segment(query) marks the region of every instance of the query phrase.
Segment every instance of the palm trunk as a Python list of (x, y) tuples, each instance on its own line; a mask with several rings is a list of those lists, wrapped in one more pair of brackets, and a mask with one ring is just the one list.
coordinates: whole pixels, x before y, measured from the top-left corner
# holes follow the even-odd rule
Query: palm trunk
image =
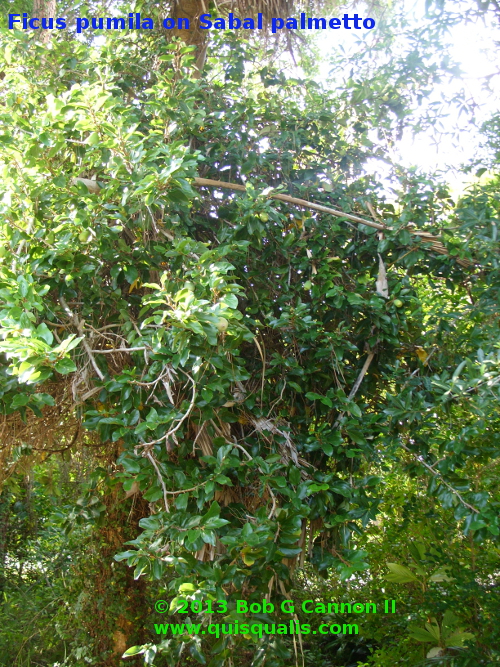
[[(92, 654), (96, 667), (118, 667), (123, 664), (120, 656), (132, 645), (145, 643), (148, 638), (147, 622), (150, 615), (147, 598), (147, 585), (144, 579), (134, 580), (133, 571), (123, 563), (117, 564), (113, 558), (117, 551), (121, 550), (125, 541), (137, 536), (138, 530), (136, 526), (139, 518), (150, 515), (148, 505), (144, 500), (136, 500), (131, 511), (128, 503), (123, 503), (120, 489), (116, 487), (103, 500), (107, 507), (106, 519), (102, 526), (96, 527), (94, 535), (88, 546), (87, 553), (77, 563), (74, 573), (76, 580), (85, 581), (84, 594), (80, 599), (77, 620), (91, 640)], [(143, 660), (138, 657), (130, 661), (130, 667), (139, 667)]]
[(4, 592), (6, 581), (5, 568), (7, 553), (7, 538), (10, 514), (10, 493), (4, 488), (0, 494), (0, 594)]
[[(205, 62), (208, 40), (208, 31), (199, 29), (198, 22), (200, 15), (207, 12), (207, 7), (203, 0), (177, 0), (174, 5), (173, 16), (175, 23), (175, 27), (172, 32), (174, 36), (178, 37), (184, 41), (186, 45), (191, 45), (196, 47), (196, 61), (195, 65), (197, 72), (197, 78), (201, 75)], [(189, 28), (178, 28), (178, 19), (186, 17), (189, 21)]]
[[(55, 0), (34, 0), (33, 9), (33, 17), (42, 18), (50, 18), (55, 19), (56, 11), (56, 4)], [(47, 43), (50, 39), (52, 32), (51, 30), (47, 30), (39, 29), (40, 38), (43, 43)]]

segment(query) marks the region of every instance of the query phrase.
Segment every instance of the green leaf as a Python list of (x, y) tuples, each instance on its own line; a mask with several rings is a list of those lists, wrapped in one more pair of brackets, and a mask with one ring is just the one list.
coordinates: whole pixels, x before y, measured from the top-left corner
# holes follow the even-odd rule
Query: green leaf
[(185, 494), (181, 494), (176, 498), (175, 503), (176, 508), (180, 510), (185, 510), (187, 507), (189, 498), (189, 494), (187, 493), (183, 493)]
[(409, 636), (414, 639), (418, 641), (424, 642), (435, 643), (436, 642), (436, 638), (426, 630), (422, 628), (416, 627), (410, 627)]
[(456, 380), (459, 376), (461, 372), (466, 365), (467, 364), (467, 360), (465, 360), (461, 362), (455, 370), (452, 377), (452, 381)]
[(99, 135), (95, 132), (93, 132), (86, 138), (86, 143), (92, 146), (94, 146), (100, 143), (100, 139)]
[(225, 294), (222, 300), (222, 303), (226, 304), (229, 308), (234, 309), (238, 308), (238, 301), (237, 297), (233, 294)]
[(216, 529), (228, 524), (229, 524), (229, 521), (225, 519), (218, 517), (213, 517), (209, 519), (208, 519), (205, 524), (204, 524), (206, 528), (212, 529)]
[(156, 530), (160, 528), (161, 524), (161, 520), (160, 515), (156, 514), (151, 516), (143, 518), (139, 520), (139, 526), (147, 530)]
[(387, 563), (387, 567), (390, 569), (391, 573), (386, 575), (386, 580), (391, 581), (397, 583), (404, 583), (417, 582), (418, 578), (414, 574), (413, 572), (406, 567), (395, 563)]
[(129, 558), (137, 556), (138, 552), (136, 551), (124, 551), (126, 552), (121, 552), (117, 554), (114, 556), (114, 560), (118, 561), (118, 562), (129, 559)]
[(163, 494), (162, 489), (154, 485), (147, 491), (143, 494), (143, 498), (148, 501), (151, 502), (155, 502), (159, 500), (163, 497)]
[(329, 488), (330, 488), (328, 484), (324, 484), (312, 483), (307, 488), (308, 492), (311, 493), (316, 493), (316, 492), (329, 490)]
[(445, 638), (444, 642), (447, 647), (462, 647), (465, 642), (475, 640), (475, 635), (471, 633), (460, 630), (457, 630)]
[(206, 514), (202, 516), (201, 523), (204, 524), (210, 519), (214, 517), (218, 517), (220, 513), (220, 506), (218, 502), (214, 501), (211, 505), (209, 509)]
[(204, 543), (206, 543), (210, 544), (214, 546), (216, 545), (216, 535), (213, 531), (209, 530), (205, 530), (201, 532), (201, 537)]
[(180, 593), (192, 593), (196, 591), (196, 587), (191, 583), (184, 583), (180, 585), (178, 589)]
[(249, 173), (254, 167), (255, 166), (257, 157), (255, 152), (251, 151), (248, 155), (248, 156), (247, 160), (243, 163), (240, 170), (243, 175), (245, 175)]
[(20, 407), (26, 406), (29, 402), (31, 397), (29, 395), (23, 394), (17, 394), (13, 399), (11, 403), (11, 408), (16, 409)]
[(215, 481), (220, 484), (223, 485), (227, 485), (232, 486), (232, 482), (231, 481), (227, 476), (221, 474), (216, 476)]
[(187, 531), (187, 538), (189, 542), (194, 543), (201, 535), (202, 531), (199, 529), (191, 529)]
[(296, 467), (292, 467), (289, 472), (289, 477), (290, 483), (294, 485), (295, 486), (299, 484), (301, 480), (301, 473), (300, 469)]
[(324, 397), (314, 392), (308, 392), (304, 395), (310, 400), (320, 400)]
[(131, 647), (125, 651), (125, 652), (122, 656), (122, 658), (131, 657), (129, 656), (139, 655), (144, 653), (147, 647), (148, 646), (141, 646), (137, 645)]
[(329, 443), (324, 441), (320, 443), (322, 449), (327, 456), (332, 456), (332, 455), (334, 451), (333, 446)]
[(288, 386), (294, 389), (299, 393), (302, 393), (302, 389), (299, 384), (293, 381), (289, 380), (287, 382)]
[(182, 190), (178, 188), (172, 188), (168, 194), (168, 198), (173, 202), (182, 203), (186, 204), (190, 202), (190, 200), (186, 194)]
[(279, 546), (278, 549), (278, 553), (285, 557), (293, 557), (301, 553), (303, 549), (296, 547), (298, 548), (295, 548)]
[(74, 372), (77, 370), (76, 364), (74, 363), (72, 359), (68, 358), (64, 358), (57, 361), (54, 367), (56, 371), (62, 374), (66, 374)]
[[(346, 430), (348, 435), (356, 444), (361, 445), (366, 445), (366, 440), (363, 433), (360, 428), (348, 427)], [(361, 411), (360, 414), (361, 417)]]
[(194, 643), (190, 645), (189, 650), (192, 656), (201, 664), (206, 664), (206, 660), (203, 654), (200, 650), (200, 648)]
[(446, 573), (443, 569), (440, 568), (434, 572), (429, 578), (429, 581), (436, 582), (450, 581), (452, 580)]
[(152, 568), (152, 575), (153, 579), (157, 580), (161, 579), (164, 573), (164, 569), (165, 569), (163, 562), (157, 558), (153, 561)]
[(434, 618), (434, 623), (426, 623), (425, 626), (427, 632), (433, 636), (436, 642), (440, 642), (441, 638), (441, 631), (439, 626), (435, 620)]
[(350, 401), (346, 404), (346, 410), (352, 415), (358, 418), (362, 418), (362, 412), (358, 405), (357, 404)]
[(45, 341), (48, 345), (52, 345), (54, 339), (53, 335), (45, 323), (42, 323), (38, 325), (37, 330), (37, 335)]
[(29, 290), (29, 284), (26, 279), (22, 276), (18, 276), (17, 280), (19, 287), (19, 292), (20, 296), (24, 298), (28, 296)]
[(141, 469), (140, 465), (139, 460), (136, 460), (126, 457), (120, 458), (119, 462), (124, 468), (127, 472), (132, 474), (136, 474), (140, 473)]
[(426, 551), (426, 548), (424, 544), (420, 543), (411, 542), (408, 546), (410, 553), (415, 561), (418, 563), (424, 559)]

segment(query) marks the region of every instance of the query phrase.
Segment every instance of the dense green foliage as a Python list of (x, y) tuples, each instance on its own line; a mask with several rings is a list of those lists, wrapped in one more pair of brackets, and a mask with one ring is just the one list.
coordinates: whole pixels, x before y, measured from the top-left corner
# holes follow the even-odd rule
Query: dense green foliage
[[(218, 35), (202, 79), (192, 79), (192, 53), (180, 43), (128, 34), (93, 45), (65, 39), (44, 46), (25, 34), (2, 34), (0, 193), (1, 402), (4, 439), (0, 531), (2, 604), (1, 665), (116, 665), (127, 648), (130, 664), (194, 664), (284, 667), (303, 659), (310, 665), (487, 665), (498, 663), (499, 414), (498, 249), (498, 163), (455, 202), (441, 179), (393, 167), (391, 193), (370, 174), (370, 159), (388, 160), (388, 149), (406, 127), (426, 123), (412, 114), (430, 87), (452, 71), (432, 50), (440, 22), (418, 32), (420, 46), (404, 50), (390, 31), (359, 58), (358, 67), (339, 92), (318, 84), (311, 75), (285, 74), (258, 45)], [(397, 602), (398, 615), (362, 615), (359, 636), (303, 637), (301, 646), (289, 636), (156, 637), (153, 623), (185, 621), (178, 609), (182, 601), (227, 600), (225, 623), (239, 619), (234, 600), (303, 600), (310, 593), (315, 600)], [(277, 191), (385, 225), (383, 232), (367, 224), (268, 197)], [(246, 185), (245, 191), (197, 183), (199, 177)], [(172, 601), (171, 613), (163, 617), (153, 611), (156, 598)], [(254, 622), (288, 622), (287, 616), (255, 614)], [(299, 612), (300, 623), (335, 622), (328, 614), (307, 618)], [(203, 627), (223, 619), (190, 613)]]

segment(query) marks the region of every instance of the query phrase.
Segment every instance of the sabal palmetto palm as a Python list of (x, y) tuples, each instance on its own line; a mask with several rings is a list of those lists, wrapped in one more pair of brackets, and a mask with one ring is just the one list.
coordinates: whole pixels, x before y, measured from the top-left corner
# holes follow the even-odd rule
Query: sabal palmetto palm
[[(322, 10), (331, 11), (356, 3), (348, 0), (223, 0), (216, 4), (217, 15), (226, 15), (230, 12), (241, 18), (255, 18), (260, 14), (262, 18), (263, 28), (262, 34), (269, 35), (272, 18), (279, 18), (293, 17), (302, 11), (310, 12)], [(172, 34), (179, 37), (188, 44), (196, 46), (198, 55), (197, 64), (198, 69), (203, 68), (208, 40), (208, 31), (198, 29), (198, 18), (203, 14), (209, 12), (208, 6), (205, 0), (174, 0), (171, 9), (173, 18), (189, 18), (190, 29), (173, 29)], [(287, 30), (286, 37), (290, 42), (290, 34)]]
[[(356, 0), (226, 0), (217, 3), (215, 8), (210, 8), (207, 0), (172, 0), (168, 3), (160, 4), (152, 0), (139, 0), (138, 2), (126, 3), (120, 7), (121, 13), (134, 12), (141, 12), (143, 16), (153, 17), (155, 24), (167, 39), (174, 37), (181, 38), (187, 45), (196, 46), (196, 66), (199, 71), (203, 70), (210, 32), (199, 28), (199, 17), (203, 14), (212, 12), (213, 15), (224, 16), (232, 12), (239, 18), (255, 18), (261, 14), (263, 27), (259, 34), (267, 36), (270, 32), (272, 18), (296, 17), (302, 11), (308, 12), (321, 11), (331, 13), (356, 4)], [(59, 16), (64, 15), (64, 3), (59, 3), (57, 10), (55, 0), (33, 0), (33, 16), (44, 17), (55, 17), (57, 11)], [(85, 15), (110, 15), (111, 3), (99, 1), (85, 4)], [(161, 29), (162, 20), (169, 16), (173, 18), (175, 27), (169, 31)], [(67, 13), (77, 17), (79, 4), (72, 3)], [(178, 28), (180, 18), (188, 18), (190, 27)], [(50, 31), (40, 31), (39, 35), (44, 42), (50, 39)], [(378, 2), (369, 3), (370, 9), (376, 9)], [(285, 37), (289, 44), (291, 33), (286, 30)], [(115, 6), (112, 13), (117, 12)], [(280, 40), (277, 34), (275, 39)]]

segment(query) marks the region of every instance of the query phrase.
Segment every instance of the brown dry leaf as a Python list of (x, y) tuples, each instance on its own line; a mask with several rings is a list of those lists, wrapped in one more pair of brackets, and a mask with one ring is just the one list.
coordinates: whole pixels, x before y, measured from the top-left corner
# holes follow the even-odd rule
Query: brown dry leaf
[(385, 266), (381, 257), (378, 253), (379, 263), (379, 270), (378, 277), (376, 283), (376, 292), (385, 298), (389, 298), (389, 291), (387, 279)]

